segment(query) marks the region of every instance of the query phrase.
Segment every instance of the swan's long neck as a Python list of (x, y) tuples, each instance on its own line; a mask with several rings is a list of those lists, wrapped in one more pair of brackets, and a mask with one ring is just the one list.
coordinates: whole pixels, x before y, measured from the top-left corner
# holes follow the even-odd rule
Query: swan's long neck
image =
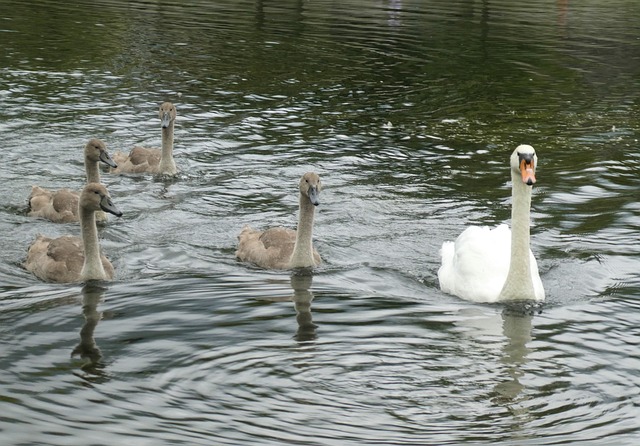
[(174, 125), (174, 121), (171, 121), (168, 127), (162, 127), (162, 138), (161, 157), (159, 165), (159, 169), (160, 173), (173, 174), (177, 173), (177, 169), (173, 157)]
[(511, 231), (511, 244), (510, 265), (508, 275), (499, 297), (498, 301), (515, 300), (534, 300), (535, 297), (531, 273), (530, 256), (530, 224), (531, 186), (526, 185), (517, 173), (512, 172), (512, 208)]
[(300, 205), (296, 239), (290, 262), (290, 267), (294, 268), (299, 267), (306, 267), (315, 266), (313, 252), (312, 237), (315, 207), (306, 195), (300, 194), (299, 201)]
[(100, 176), (99, 169), (97, 161), (92, 161), (86, 158), (85, 159), (85, 167), (87, 179), (87, 183), (100, 183)]
[(93, 211), (80, 207), (81, 232), (84, 249), (84, 262), (81, 274), (81, 280), (103, 280), (107, 279), (102, 263), (94, 210)]

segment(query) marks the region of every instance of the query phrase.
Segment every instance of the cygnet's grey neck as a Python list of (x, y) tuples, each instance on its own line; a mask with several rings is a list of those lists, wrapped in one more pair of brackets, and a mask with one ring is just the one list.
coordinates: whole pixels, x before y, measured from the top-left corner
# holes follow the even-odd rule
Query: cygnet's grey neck
[(299, 193), (299, 211), (298, 224), (295, 244), (290, 263), (292, 268), (314, 266), (313, 248), (312, 241), (312, 237), (315, 209), (315, 207), (306, 195)]

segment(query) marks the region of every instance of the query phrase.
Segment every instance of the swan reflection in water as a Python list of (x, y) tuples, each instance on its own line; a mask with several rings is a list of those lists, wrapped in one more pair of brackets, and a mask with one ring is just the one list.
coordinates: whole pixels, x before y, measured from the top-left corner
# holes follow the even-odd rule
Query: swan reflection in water
[(102, 300), (105, 292), (107, 288), (93, 281), (89, 281), (82, 287), (82, 310), (85, 321), (80, 331), (80, 340), (77, 346), (72, 350), (71, 357), (78, 355), (85, 361), (80, 368), (86, 372), (97, 373), (102, 357), (102, 353), (95, 341), (94, 334), (95, 329), (102, 317), (102, 312), (97, 310), (98, 305)]
[[(497, 384), (494, 388), (493, 402), (508, 406), (512, 402), (517, 402), (518, 398), (526, 387), (519, 381), (524, 375), (522, 368), (528, 361), (527, 355), (532, 351), (527, 345), (532, 339), (532, 323), (533, 315), (519, 304), (512, 304), (504, 307), (501, 313), (503, 335), (507, 338), (502, 349), (502, 355), (500, 360), (508, 377), (507, 379)], [(514, 408), (510, 407), (511, 412), (518, 412)]]
[(311, 288), (313, 277), (311, 268), (297, 268), (292, 271), (290, 278), (290, 284), (293, 294), (284, 296), (270, 297), (265, 299), (272, 302), (276, 302), (293, 301), (298, 328), (294, 337), (296, 341), (302, 343), (316, 340), (316, 333), (317, 325), (312, 321), (311, 307), (311, 303), (314, 298)]
[(460, 318), (456, 324), (465, 329), (462, 333), (472, 341), (468, 346), (487, 359), (488, 364), (493, 363), (495, 370), (499, 371), (494, 385), (488, 396), (492, 403), (506, 408), (520, 422), (525, 422), (530, 416), (526, 407), (519, 404), (526, 399), (526, 386), (521, 382), (525, 375), (525, 369), (532, 349), (528, 345), (533, 339), (532, 332), (534, 312), (540, 311), (540, 306), (514, 302), (503, 306), (501, 312), (495, 312), (495, 307), (472, 307), (466, 308), (459, 313)]
[(306, 342), (316, 340), (316, 333), (317, 325), (313, 323), (311, 311), (311, 303), (314, 297), (311, 288), (313, 277), (310, 271), (301, 270), (292, 273), (291, 280), (291, 286), (293, 290), (293, 295), (292, 299), (296, 313), (296, 320), (298, 324), (298, 329), (294, 338), (299, 342)]

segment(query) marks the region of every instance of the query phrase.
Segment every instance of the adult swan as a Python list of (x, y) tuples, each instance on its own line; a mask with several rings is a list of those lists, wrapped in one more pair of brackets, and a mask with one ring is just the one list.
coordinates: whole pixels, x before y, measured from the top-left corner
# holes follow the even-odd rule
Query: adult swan
[(534, 148), (528, 145), (519, 145), (510, 157), (512, 184), (512, 231), (505, 223), (494, 228), (472, 226), (463, 231), (454, 242), (444, 242), (441, 250), (442, 264), (438, 272), (440, 286), (443, 291), (471, 301), (484, 302), (503, 302), (528, 300), (541, 301), (545, 300), (545, 292), (539, 274), (536, 261), (530, 249), (530, 210), (532, 185), (536, 182), (535, 171), (537, 164), (537, 158)]

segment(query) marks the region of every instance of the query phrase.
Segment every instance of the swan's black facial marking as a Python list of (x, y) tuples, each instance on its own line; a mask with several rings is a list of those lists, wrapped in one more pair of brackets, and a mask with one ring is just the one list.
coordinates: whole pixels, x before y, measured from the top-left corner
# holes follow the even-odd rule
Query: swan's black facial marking
[(524, 153), (518, 152), (518, 156), (520, 163), (520, 164), (524, 161), (526, 165), (533, 165), (534, 161), (534, 154), (532, 153)]

